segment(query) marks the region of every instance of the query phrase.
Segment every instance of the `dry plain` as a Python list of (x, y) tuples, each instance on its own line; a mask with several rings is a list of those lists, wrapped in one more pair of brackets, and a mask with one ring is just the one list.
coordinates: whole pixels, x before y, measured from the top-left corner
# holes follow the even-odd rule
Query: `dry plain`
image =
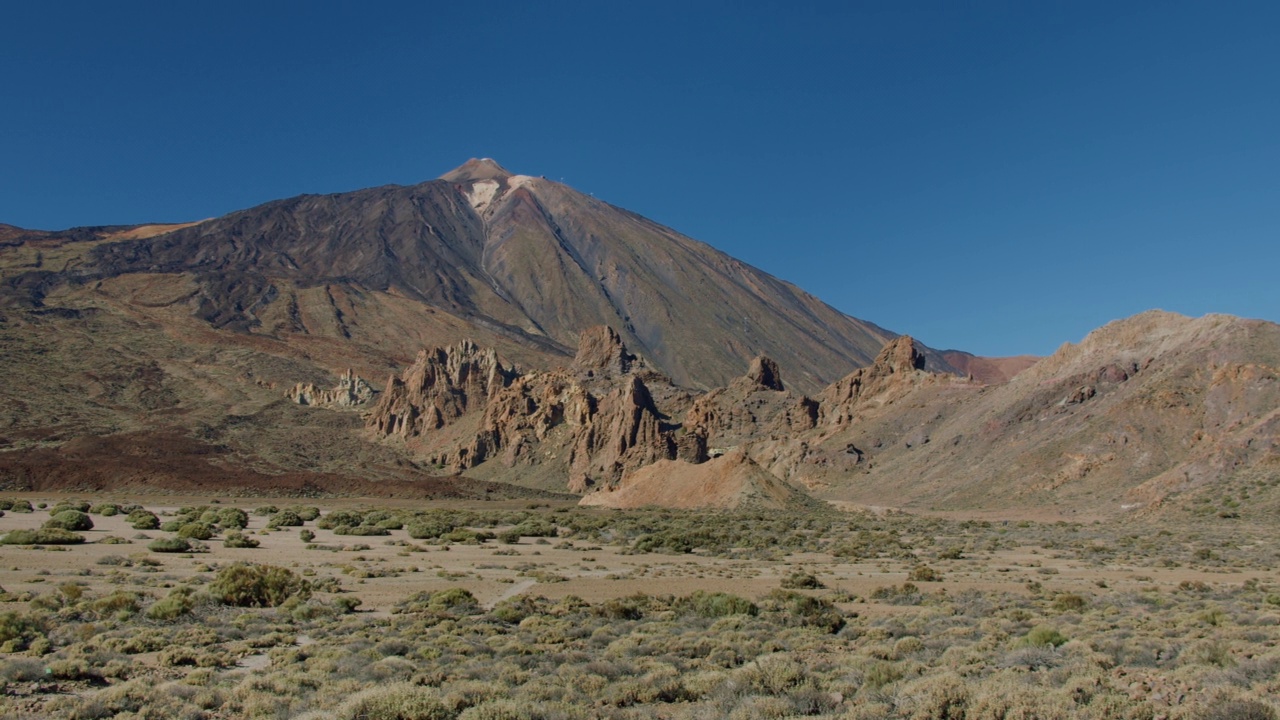
[[(1208, 518), (1173, 525), (1134, 519), (1081, 523), (915, 516), (893, 511), (614, 511), (538, 501), (438, 502), (353, 499), (4, 495), (7, 502), (29, 500), (34, 510), (0, 516), (0, 535), (43, 527), (58, 504), (89, 503), (93, 526), (78, 545), (0, 545), (5, 717), (718, 717), (1274, 717), (1280, 662), (1280, 584), (1276, 549), (1265, 529)], [(267, 600), (225, 594), (227, 573), (243, 565), (283, 567), (286, 589)], [(202, 516), (210, 535), (187, 552), (156, 552), (151, 543), (175, 537)], [(136, 530), (128, 514), (106, 508), (151, 510), (164, 529)], [(230, 508), (244, 510), (245, 527), (207, 522)], [(302, 525), (270, 526), (292, 508)], [(247, 538), (258, 547), (227, 547), (227, 536)]]

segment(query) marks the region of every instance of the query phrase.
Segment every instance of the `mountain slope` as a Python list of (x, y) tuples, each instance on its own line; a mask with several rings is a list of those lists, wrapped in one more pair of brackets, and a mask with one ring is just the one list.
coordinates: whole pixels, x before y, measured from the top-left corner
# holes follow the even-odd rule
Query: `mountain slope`
[[(630, 347), (680, 384), (701, 388), (724, 384), (750, 357), (766, 353), (786, 365), (796, 386), (813, 391), (869, 359), (894, 333), (842, 314), (792, 285), (655, 223), (545, 179), (511, 174), (490, 160), (474, 160), (436, 180), (408, 187), (394, 186), (277, 201), (155, 237), (101, 244), (93, 249), (86, 264), (63, 275), (84, 282), (134, 275), (183, 275), (193, 279), (197, 290), (184, 302), (213, 327), (272, 335), (325, 332), (316, 325), (333, 325), (339, 337), (386, 347), (388, 333), (363, 316), (362, 303), (385, 304), (387, 295), (420, 303), (504, 336), (552, 359), (567, 353), (583, 328), (604, 324), (617, 328)], [(307, 290), (325, 287), (333, 308), (308, 322), (302, 310)], [(397, 347), (398, 356), (410, 356), (417, 348)]]
[[(821, 497), (862, 503), (958, 509), (1023, 508), (1054, 513), (1089, 512), (1106, 514), (1152, 507), (1208, 492), (1217, 502), (1234, 490), (1280, 478), (1280, 325), (1216, 314), (1195, 319), (1156, 310), (1106, 325), (1077, 344), (1068, 344), (1002, 385), (987, 387), (921, 372), (907, 375), (854, 404), (844, 425), (820, 427), (807, 437), (807, 456), (763, 448), (756, 459), (776, 472), (809, 485)], [(848, 448), (857, 448), (857, 462), (823, 466), (823, 462), (849, 453)]]

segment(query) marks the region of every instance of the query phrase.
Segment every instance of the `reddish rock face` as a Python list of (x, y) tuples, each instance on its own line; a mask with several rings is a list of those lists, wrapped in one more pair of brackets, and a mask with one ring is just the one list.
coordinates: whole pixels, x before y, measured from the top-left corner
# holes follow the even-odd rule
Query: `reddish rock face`
[(455, 434), (442, 439), (457, 442), (452, 448), (444, 447), (431, 459), (450, 470), (462, 471), (497, 458), (505, 466), (542, 463), (548, 456), (566, 464), (568, 488), (577, 492), (616, 485), (629, 470), (666, 458), (705, 459), (705, 446), (698, 437), (677, 438), (674, 427), (664, 423), (644, 379), (633, 371), (643, 370), (645, 363), (629, 353), (620, 336), (608, 327), (596, 327), (583, 332), (575, 362), (570, 368), (524, 374), (503, 365), (492, 351), (481, 351), (471, 343), (421, 353), (400, 378), (394, 378), (366, 424), (375, 435), (431, 441), (427, 436), (470, 416), (478, 415), (476, 430), (458, 442)]
[(288, 398), (301, 405), (342, 408), (363, 406), (371, 401), (376, 393), (369, 383), (349, 369), (340, 377), (338, 385), (331, 389), (322, 389), (311, 383), (298, 383), (288, 393)]
[(818, 398), (821, 408), (819, 422), (839, 426), (846, 426), (853, 421), (863, 398), (878, 395), (887, 391), (909, 388), (914, 379), (926, 377), (925, 369), (925, 356), (920, 352), (912, 338), (904, 335), (893, 340), (882, 349), (871, 366), (856, 370), (822, 391)]
[(583, 331), (580, 336), (578, 350), (573, 363), (574, 368), (589, 375), (600, 374), (606, 378), (630, 373), (632, 363), (637, 360), (636, 356), (628, 352), (620, 335), (609, 326), (596, 326)]
[(777, 363), (765, 356), (758, 356), (753, 359), (746, 376), (750, 380), (763, 389), (778, 391), (783, 391), (784, 387), (781, 378), (781, 373)]
[(379, 436), (393, 435), (409, 439), (440, 428), (474, 408), (483, 407), (488, 399), (514, 379), (516, 370), (503, 366), (493, 349), (482, 350), (469, 340), (454, 346), (421, 351), (411, 366), (398, 378), (392, 376), (388, 381), (386, 390), (368, 419), (367, 425)]

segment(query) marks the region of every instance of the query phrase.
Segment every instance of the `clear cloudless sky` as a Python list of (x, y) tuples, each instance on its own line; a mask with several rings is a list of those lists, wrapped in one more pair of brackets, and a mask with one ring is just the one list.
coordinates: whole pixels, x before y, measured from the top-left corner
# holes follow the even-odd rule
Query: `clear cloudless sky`
[(201, 219), (283, 197), (429, 180), (473, 157), (493, 157), (513, 172), (547, 176), (675, 228), (800, 286), (840, 309), (941, 348), (956, 347), (987, 355), (1045, 354), (1109, 321), (1151, 308), (1280, 319), (1280, 3), (1274, 2), (727, 2), (214, 2), (45, 2), (7, 3), (0, 28), (0, 222), (38, 229)]

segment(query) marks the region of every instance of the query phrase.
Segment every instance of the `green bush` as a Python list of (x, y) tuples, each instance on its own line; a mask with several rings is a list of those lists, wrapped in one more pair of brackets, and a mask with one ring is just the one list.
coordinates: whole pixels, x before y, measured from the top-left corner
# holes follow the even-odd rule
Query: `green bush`
[(1056, 629), (1045, 625), (1040, 625), (1029, 631), (1018, 643), (1018, 645), (1028, 647), (1057, 647), (1067, 642), (1068, 638), (1063, 635)]
[(71, 531), (80, 531), (89, 530), (94, 527), (93, 521), (85, 512), (73, 509), (65, 509), (54, 514), (44, 523), (43, 527), (51, 529), (56, 528)]
[(117, 505), (110, 503), (104, 503), (90, 508), (89, 513), (96, 514), (106, 517), (113, 516), (119, 514), (120, 510)]
[(163, 538), (155, 540), (148, 544), (148, 549), (154, 552), (163, 553), (179, 553), (191, 551), (192, 545), (187, 539), (179, 537)]
[(190, 613), (194, 606), (191, 589), (186, 587), (177, 587), (163, 599), (151, 605), (145, 613), (148, 618), (154, 620), (169, 621)]
[(131, 511), (127, 517), (127, 521), (133, 529), (142, 530), (151, 530), (160, 528), (160, 522), (157, 515), (149, 511), (142, 509)]
[(363, 523), (363, 514), (357, 511), (345, 510), (338, 510), (319, 518), (315, 525), (319, 528), (332, 530), (341, 526), (357, 526)]
[(11, 507), (6, 509), (16, 513), (30, 513), (34, 512), (31, 502), (27, 500), (20, 499), (12, 501)]
[(466, 528), (457, 528), (440, 536), (441, 540), (449, 543), (472, 544), (480, 544), (489, 539), (496, 539), (496, 534), (485, 531), (477, 531)]
[(1086, 609), (1088, 605), (1088, 601), (1083, 596), (1072, 593), (1063, 593), (1054, 598), (1053, 609), (1060, 612), (1080, 612)]
[(305, 521), (313, 521), (320, 517), (320, 511), (318, 507), (312, 506), (291, 506), (288, 510), (294, 513)]
[(45, 630), (42, 621), (38, 618), (10, 611), (0, 613), (0, 652), (9, 653), (17, 652), (25, 649), (38, 638), (43, 637)]
[(224, 547), (231, 548), (255, 548), (259, 547), (260, 543), (257, 539), (247, 536), (239, 531), (230, 531), (224, 540)]
[(433, 592), (420, 592), (411, 596), (397, 606), (397, 611), (402, 613), (409, 612), (427, 612), (444, 614), (463, 615), (477, 614), (480, 610), (478, 603), (473, 595), (465, 589), (456, 587)]
[(457, 712), (446, 706), (434, 689), (406, 683), (397, 683), (373, 688), (357, 693), (340, 706), (334, 714), (335, 720), (454, 720)]
[(798, 571), (781, 580), (781, 587), (787, 589), (820, 589), (826, 586), (815, 576), (811, 574)]
[(357, 597), (342, 596), (334, 599), (333, 602), (334, 607), (342, 614), (348, 614), (356, 612), (356, 609), (362, 604), (362, 600)]
[(15, 545), (58, 545), (83, 543), (85, 540), (84, 536), (59, 528), (44, 528), (36, 530), (13, 530), (0, 537), (0, 544)]
[(300, 516), (294, 512), (286, 509), (279, 512), (272, 516), (271, 520), (268, 522), (267, 527), (273, 529), (284, 527), (296, 527), (301, 526), (305, 523)]
[(242, 529), (248, 526), (249, 518), (248, 514), (237, 508), (228, 507), (219, 511), (217, 515), (217, 524), (223, 528), (228, 529)]
[(703, 617), (714, 618), (736, 615), (758, 615), (759, 607), (753, 603), (736, 595), (720, 592), (696, 591), (684, 600), (695, 614)]
[(519, 532), (520, 535), (526, 537), (557, 537), (558, 533), (557, 527), (547, 520), (540, 518), (531, 518), (522, 522), (513, 529)]
[(315, 537), (315, 533), (309, 529), (304, 529), (299, 532), (299, 537), (301, 541), (305, 543), (309, 543), (313, 541)]
[(408, 525), (407, 532), (410, 537), (416, 539), (435, 539), (452, 531), (455, 527), (452, 523), (436, 518), (431, 518), (412, 522)]
[(214, 535), (214, 529), (212, 526), (202, 522), (193, 522), (182, 525), (177, 531), (178, 537), (187, 539), (204, 540), (210, 540)]
[(909, 574), (908, 579), (914, 582), (940, 582), (943, 578), (942, 574), (936, 570), (926, 565), (921, 564), (913, 567)]
[(335, 535), (368, 536), (385, 536), (390, 535), (390, 531), (385, 528), (374, 526), (367, 526), (363, 525), (357, 526), (349, 526), (343, 525), (335, 528), (333, 531)]
[(278, 566), (238, 563), (220, 570), (207, 589), (211, 596), (223, 604), (244, 607), (275, 607), (294, 597), (303, 600), (311, 596), (311, 584), (289, 570)]
[(787, 625), (818, 628), (830, 633), (838, 632), (845, 624), (842, 613), (828, 600), (785, 590), (775, 590), (765, 598), (761, 609), (777, 614), (782, 622)]

